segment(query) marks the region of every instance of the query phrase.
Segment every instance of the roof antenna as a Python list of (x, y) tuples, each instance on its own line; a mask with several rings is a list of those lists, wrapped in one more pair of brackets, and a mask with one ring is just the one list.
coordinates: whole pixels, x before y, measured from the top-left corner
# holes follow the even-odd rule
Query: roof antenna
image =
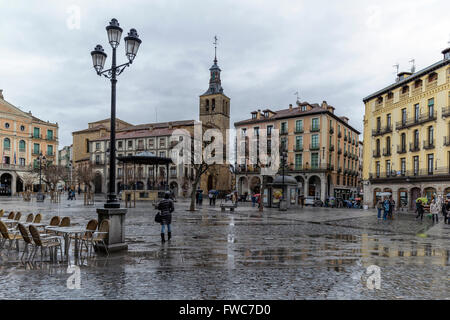
[(399, 63), (397, 63), (392, 66), (395, 68), (396, 68), (396, 76), (397, 76), (396, 80), (398, 83), (399, 79), (398, 75), (399, 73)]
[(412, 63), (411, 72), (411, 73), (415, 73), (415, 59), (412, 59), (408, 62)]

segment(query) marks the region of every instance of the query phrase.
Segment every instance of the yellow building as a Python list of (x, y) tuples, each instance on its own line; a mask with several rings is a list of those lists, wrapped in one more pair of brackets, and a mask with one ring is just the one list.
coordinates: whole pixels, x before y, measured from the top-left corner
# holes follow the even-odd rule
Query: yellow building
[[(1, 140), (0, 147), (0, 151), (2, 155), (2, 160), (0, 168), (0, 195), (13, 195), (24, 190), (23, 179), (23, 174), (30, 171), (35, 167), (39, 167), (39, 163), (38, 159), (40, 155), (45, 156), (47, 163), (57, 163), (58, 140), (58, 124), (41, 120), (32, 115), (31, 111), (25, 112), (16, 107), (4, 99), (2, 90), (0, 90), (0, 134)], [(38, 186), (34, 186), (36, 191)]]
[(411, 209), (415, 209), (415, 200), (420, 196), (444, 195), (450, 192), (450, 48), (443, 51), (444, 59), (418, 72), (403, 72), (399, 74), (395, 83), (363, 99), (365, 105), (364, 128), (364, 159), (363, 163), (364, 197), (365, 205), (374, 206), (380, 192), (391, 192), (397, 206)]

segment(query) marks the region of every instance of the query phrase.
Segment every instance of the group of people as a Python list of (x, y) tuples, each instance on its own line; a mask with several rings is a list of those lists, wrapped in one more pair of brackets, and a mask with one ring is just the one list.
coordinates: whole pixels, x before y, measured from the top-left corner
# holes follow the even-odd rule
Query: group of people
[[(439, 216), (440, 212), (443, 215), (445, 224), (450, 224), (450, 217), (449, 213), (450, 209), (450, 201), (447, 199), (444, 200), (442, 197), (435, 198), (437, 197), (433, 196), (430, 205), (430, 215), (431, 213), (433, 223), (439, 223)], [(416, 210), (417, 214), (416, 219), (419, 219), (423, 220), (423, 216), (425, 211), (424, 205), (421, 199), (416, 200)]]
[(75, 191), (71, 188), (69, 188), (68, 191), (68, 200), (76, 200), (75, 193)]
[[(388, 219), (393, 219), (393, 211), (395, 207), (395, 202), (391, 195), (390, 197), (385, 197), (384, 200), (380, 199), (377, 203), (377, 207), (378, 213), (377, 215), (378, 219), (382, 219), (385, 221)], [(380, 214), (384, 213), (383, 214), (383, 215)]]

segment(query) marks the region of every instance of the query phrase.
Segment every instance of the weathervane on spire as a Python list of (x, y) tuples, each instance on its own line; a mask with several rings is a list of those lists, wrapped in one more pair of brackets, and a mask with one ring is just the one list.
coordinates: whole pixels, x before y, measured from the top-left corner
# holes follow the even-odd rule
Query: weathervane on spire
[(213, 43), (215, 47), (215, 57), (214, 62), (217, 63), (217, 43), (218, 39), (216, 35), (214, 37), (214, 43)]

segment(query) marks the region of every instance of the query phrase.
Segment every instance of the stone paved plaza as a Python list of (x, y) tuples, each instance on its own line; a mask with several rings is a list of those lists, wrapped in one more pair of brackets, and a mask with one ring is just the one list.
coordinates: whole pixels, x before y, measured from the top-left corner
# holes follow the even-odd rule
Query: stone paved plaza
[[(210, 208), (206, 203), (196, 212), (187, 212), (188, 201), (177, 201), (173, 221), (173, 240), (161, 245), (159, 225), (153, 223), (155, 211), (146, 203), (138, 203), (137, 208), (129, 209), (126, 219), (126, 240), (129, 245), (128, 252), (112, 254), (107, 258), (103, 255), (72, 262), (79, 264), (81, 269), (81, 289), (68, 289), (66, 283), (71, 274), (67, 274), (67, 265), (36, 264), (32, 266), (22, 264), (16, 251), (2, 250), (0, 254), (0, 299), (448, 299), (450, 291), (450, 228), (441, 221), (435, 227), (427, 218), (422, 222), (416, 221), (412, 213), (396, 215), (393, 221), (379, 221), (374, 210), (308, 208), (283, 212), (265, 208), (262, 214), (247, 204), (242, 205), (233, 213), (220, 211), (219, 207)], [(24, 202), (18, 198), (1, 198), (0, 206), (7, 211), (40, 212), (44, 215), (43, 221), (48, 222), (52, 215), (71, 216), (72, 222), (84, 225), (91, 218), (96, 218), (95, 208), (104, 205), (99, 200), (95, 206), (84, 207), (81, 200), (71, 201), (64, 200), (59, 204)], [(381, 268), (381, 290), (368, 290), (366, 270), (371, 264)]]

